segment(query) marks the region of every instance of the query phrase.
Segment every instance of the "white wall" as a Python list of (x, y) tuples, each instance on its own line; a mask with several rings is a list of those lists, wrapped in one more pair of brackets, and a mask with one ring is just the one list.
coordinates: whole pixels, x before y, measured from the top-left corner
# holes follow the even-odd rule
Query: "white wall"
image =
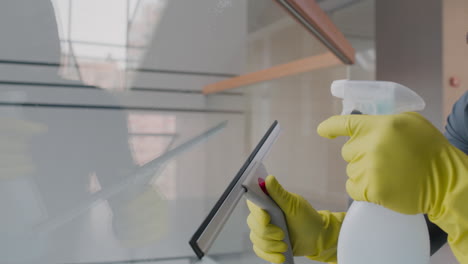
[(426, 101), (426, 109), (421, 113), (441, 130), (443, 121), (442, 112), (442, 20), (441, 1), (376, 1), (376, 25), (377, 79), (398, 82), (416, 91)]

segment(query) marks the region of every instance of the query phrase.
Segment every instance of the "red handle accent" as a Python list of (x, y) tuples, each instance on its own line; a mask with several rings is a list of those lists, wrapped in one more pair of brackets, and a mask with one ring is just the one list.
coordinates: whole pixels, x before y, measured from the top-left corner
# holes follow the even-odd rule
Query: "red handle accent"
[(262, 178), (258, 178), (258, 183), (260, 187), (265, 194), (269, 196), (269, 194), (266, 188), (266, 183), (264, 179)]

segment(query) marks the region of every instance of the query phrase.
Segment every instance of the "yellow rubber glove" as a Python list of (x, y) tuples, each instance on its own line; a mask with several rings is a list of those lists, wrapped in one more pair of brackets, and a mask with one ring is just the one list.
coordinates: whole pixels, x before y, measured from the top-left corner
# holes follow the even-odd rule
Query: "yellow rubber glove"
[[(275, 177), (270, 175), (266, 179), (266, 187), (270, 196), (278, 205), (281, 208), (285, 215), (294, 256), (306, 256), (313, 260), (324, 262), (329, 262), (336, 261), (336, 254), (338, 234), (344, 217), (344, 213), (332, 213), (328, 211), (316, 211), (302, 196), (286, 191), (278, 182)], [(260, 258), (273, 263), (282, 263), (286, 260), (283, 254), (287, 249), (287, 245), (283, 241), (285, 234), (280, 228), (274, 225), (270, 224), (270, 217), (268, 213), (251, 202), (247, 200), (250, 213), (247, 219), (247, 224), (251, 230), (250, 235), (254, 251)]]
[(347, 167), (348, 180), (346, 185), (347, 191), (353, 199), (378, 204), (398, 212), (408, 214), (427, 213), (430, 220), (448, 233), (448, 241), (454, 254), (461, 263), (468, 263), (468, 207), (466, 203), (468, 199), (468, 156), (450, 144), (442, 134), (428, 121), (419, 114), (415, 113), (405, 113), (396, 115), (375, 116), (365, 115), (335, 116), (330, 118), (319, 125), (318, 132), (322, 137), (333, 138), (339, 136), (350, 136), (349, 141), (342, 147), (342, 156), (349, 163)]

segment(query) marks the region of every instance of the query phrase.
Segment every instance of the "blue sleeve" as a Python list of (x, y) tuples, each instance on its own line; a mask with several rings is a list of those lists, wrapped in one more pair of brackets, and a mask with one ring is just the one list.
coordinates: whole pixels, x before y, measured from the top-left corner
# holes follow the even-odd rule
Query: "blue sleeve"
[(446, 126), (444, 134), (451, 144), (461, 150), (466, 154), (468, 154), (468, 91), (463, 96), (462, 95), (454, 105), (452, 111), (448, 117)]

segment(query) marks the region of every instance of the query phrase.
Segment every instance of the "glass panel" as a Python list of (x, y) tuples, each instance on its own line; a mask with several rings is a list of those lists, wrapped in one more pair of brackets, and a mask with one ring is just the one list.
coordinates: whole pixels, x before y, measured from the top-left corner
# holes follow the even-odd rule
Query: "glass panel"
[[(375, 1), (368, 0), (362, 1), (347, 0), (334, 5), (324, 5), (325, 9), (329, 12), (329, 15), (332, 20), (343, 33), (354, 48), (356, 52), (355, 59), (355, 64), (349, 67), (349, 78), (356, 80), (375, 80), (375, 65), (376, 61), (375, 48), (375, 16), (374, 18)], [(337, 1), (323, 1), (332, 3)]]
[[(331, 17), (352, 41), (358, 52), (356, 67), (339, 66), (284, 78), (207, 96), (201, 93), (203, 86), (232, 77), (325, 52), (323, 45), (271, 0), (9, 0), (0, 2), (0, 143), (0, 211), (0, 262), (9, 263), (195, 263), (197, 258), (188, 244), (190, 238), (272, 121), (278, 119), (284, 130), (266, 162), (269, 171), (277, 176), (289, 190), (302, 194), (319, 209), (342, 210), (346, 208), (347, 197), (344, 191), (344, 169), (337, 142), (331, 143), (316, 136), (315, 129), (320, 120), (339, 112), (340, 102), (330, 97), (329, 88), (332, 79), (372, 79), (374, 70), (373, 36), (367, 18), (373, 17), (373, 1), (347, 1), (347, 5), (328, 10)], [(217, 263), (243, 263), (262, 262), (253, 254), (245, 220), (248, 212), (242, 199), (206, 257)], [(297, 263), (311, 262), (298, 257)], [(330, 4), (329, 0), (321, 0), (320, 5)]]

